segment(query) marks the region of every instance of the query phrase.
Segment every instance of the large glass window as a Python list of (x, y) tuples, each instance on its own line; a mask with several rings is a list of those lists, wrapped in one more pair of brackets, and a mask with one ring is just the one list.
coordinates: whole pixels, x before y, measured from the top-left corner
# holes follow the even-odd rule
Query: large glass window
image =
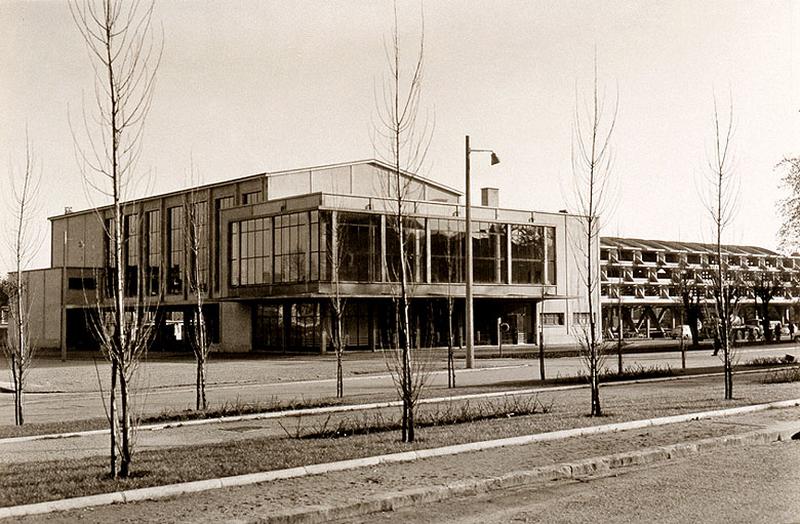
[(151, 210), (146, 213), (145, 230), (144, 261), (146, 262), (145, 279), (145, 293), (152, 296), (159, 294), (160, 286), (161, 244), (161, 219), (160, 210)]
[(518, 225), (513, 225), (511, 234), (512, 252), (512, 283), (527, 284), (543, 284), (544, 245), (544, 228), (540, 226)]
[(169, 208), (167, 217), (168, 221), (167, 227), (168, 231), (168, 257), (167, 280), (167, 293), (172, 294), (178, 294), (182, 293), (183, 287), (183, 270), (185, 257), (184, 218), (184, 210), (182, 206), (177, 206)]
[[(425, 244), (425, 219), (412, 217), (403, 218), (402, 226), (403, 234), (403, 245), (405, 252), (405, 260), (408, 282), (423, 282), (425, 278), (425, 259), (426, 255)], [(388, 276), (390, 280), (396, 282), (400, 280), (402, 268), (400, 261), (400, 244), (398, 230), (398, 223), (396, 217), (387, 217), (386, 226), (386, 252)]]
[(242, 201), (243, 205), (249, 205), (258, 203), (262, 202), (262, 191), (256, 191), (254, 192), (244, 193), (242, 196)]
[[(222, 237), (221, 220), (221, 210), (233, 207), (235, 206), (235, 196), (216, 198), (214, 202), (215, 207), (216, 241), (218, 246)], [(220, 253), (220, 249), (214, 249), (214, 256), (215, 288), (219, 289), (221, 282), (220, 273), (221, 275)]]
[(460, 220), (442, 219), (429, 219), (431, 255), (431, 274), (432, 282), (464, 282), (465, 222)]
[[(527, 225), (513, 225), (511, 235), (512, 261), (512, 283), (527, 284), (547, 284), (554, 285), (556, 281), (556, 255), (555, 228), (551, 227)], [(545, 275), (545, 265), (548, 270)]]
[(272, 283), (272, 221), (271, 217), (266, 217), (238, 222), (232, 224), (231, 247), (231, 284), (235, 286), (260, 285)]
[(187, 243), (189, 250), (189, 281), (193, 292), (196, 287), (202, 291), (207, 290), (209, 271), (209, 262), (207, 224), (208, 205), (206, 201), (201, 201), (190, 204), (187, 223)]
[(319, 279), (321, 268), (324, 275), (326, 265), (321, 254), (320, 229), (326, 229), (325, 221), (320, 228), (320, 216), (317, 211), (251, 219), (232, 223), (230, 233), (231, 286), (260, 285), (278, 283), (302, 282)]
[(372, 306), (368, 303), (354, 301), (345, 308), (344, 313), (343, 325), (344, 331), (344, 341), (348, 347), (365, 347), (369, 346), (371, 325), (370, 320), (371, 310)]
[(277, 216), (274, 218), (275, 242), (274, 246), (275, 264), (275, 282), (304, 282), (309, 280), (310, 240), (310, 233), (309, 214), (305, 212)]
[(115, 248), (116, 244), (115, 239), (115, 231), (114, 227), (115, 221), (112, 217), (104, 220), (104, 248), (105, 274), (105, 291), (106, 297), (110, 298), (114, 296), (114, 292), (116, 285), (116, 277)]
[(495, 283), (505, 282), (507, 278), (506, 249), (506, 235), (507, 228), (505, 224), (485, 222), (473, 222), (472, 227), (473, 255), (473, 278), (474, 282)]
[(283, 331), (284, 322), (283, 305), (259, 304), (254, 309), (253, 343), (254, 349), (273, 349), (284, 348)]
[(131, 214), (124, 217), (124, 241), (123, 245), (124, 249), (123, 257), (125, 261), (125, 296), (136, 296), (138, 289), (139, 249), (139, 226), (137, 214)]
[(320, 325), (318, 311), (318, 305), (314, 303), (294, 303), (289, 306), (289, 321), (287, 337), (287, 345), (290, 347), (300, 348), (301, 347), (308, 348), (317, 347), (320, 342)]
[(338, 221), (337, 230), (339, 269), (339, 280), (344, 281), (373, 282), (380, 281), (380, 217), (376, 215), (363, 213), (339, 213), (337, 217)]
[(555, 227), (544, 227), (545, 233), (545, 246), (547, 270), (546, 279), (546, 284), (553, 285), (557, 284), (556, 259), (556, 252), (555, 231)]

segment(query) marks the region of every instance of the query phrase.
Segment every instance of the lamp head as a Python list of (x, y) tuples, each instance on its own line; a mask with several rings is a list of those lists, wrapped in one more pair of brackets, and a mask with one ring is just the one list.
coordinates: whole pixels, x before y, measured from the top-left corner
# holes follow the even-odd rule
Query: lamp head
[(500, 163), (500, 160), (496, 153), (493, 150), (491, 153), (491, 165), (495, 165)]

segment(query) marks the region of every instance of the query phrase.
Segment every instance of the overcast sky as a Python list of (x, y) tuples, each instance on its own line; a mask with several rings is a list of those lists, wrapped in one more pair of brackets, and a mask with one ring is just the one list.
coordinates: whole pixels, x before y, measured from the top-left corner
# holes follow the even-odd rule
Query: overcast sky
[[(775, 166), (784, 156), (800, 154), (800, 1), (592, 2), (486, 1), (430, 1), (425, 4), (426, 59), (424, 105), (435, 113), (436, 125), (425, 174), (463, 191), (465, 134), (471, 135), (473, 147), (495, 149), (503, 162), (491, 169), (481, 156), (473, 157), (473, 187), (498, 186), (503, 207), (556, 211), (568, 206), (572, 117), (576, 100), (591, 88), (593, 54), (596, 46), (600, 82), (610, 100), (619, 95), (619, 113), (613, 143), (619, 200), (603, 234), (660, 239), (711, 241), (709, 222), (698, 195), (712, 134), (713, 93), (724, 107), (731, 95), (734, 107), (736, 172), (742, 181), (739, 211), (725, 241), (774, 248), (780, 219), (775, 204), (783, 196)], [(159, 2), (154, 15), (164, 34), (164, 52), (140, 165), (155, 172), (154, 193), (183, 188), (191, 156), (206, 183), (255, 173), (371, 158), (370, 123), (375, 114), (374, 90), (386, 71), (383, 42), (392, 25), (391, 2), (350, 0), (335, 2), (272, 1)], [(81, 115), (82, 99), (94, 96), (90, 61), (64, 2), (16, 2), (0, 1), (0, 158), (6, 168), (22, 164), (26, 123), (43, 172), (41, 225), (49, 232), (46, 216), (89, 206), (73, 151), (67, 115)], [(403, 48), (411, 52), (419, 30), (419, 2), (399, 2)], [(46, 241), (34, 266), (49, 264), (49, 245)]]

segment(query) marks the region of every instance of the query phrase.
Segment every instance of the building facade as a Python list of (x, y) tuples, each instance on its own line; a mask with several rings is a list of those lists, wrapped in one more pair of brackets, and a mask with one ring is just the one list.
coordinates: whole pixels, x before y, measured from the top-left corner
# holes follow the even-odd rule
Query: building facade
[[(465, 282), (465, 221), (459, 191), (411, 173), (401, 173), (403, 198), (397, 200), (390, 166), (374, 160), (323, 167), (262, 174), (129, 202), (125, 206), (123, 258), (129, 307), (146, 306), (158, 328), (155, 348), (180, 348), (191, 320), (193, 276), (197, 274), (212, 338), (218, 351), (324, 351), (328, 350), (331, 296), (345, 299), (345, 338), (348, 348), (379, 349), (393, 346), (395, 306), (401, 262), (399, 248), (401, 230), (410, 290), (414, 345), (427, 347), (447, 345), (449, 299), (454, 305), (453, 323), (458, 341), (463, 337)], [(579, 216), (498, 208), (496, 190), (485, 189), (481, 206), (473, 206), (472, 223), (475, 345), (496, 344), (500, 335), (506, 344), (574, 343), (576, 331), (585, 329), (587, 310), (580, 257), (573, 256), (569, 238), (580, 230)], [(34, 320), (43, 346), (71, 348), (93, 347), (90, 316), (107, 305), (113, 252), (106, 233), (112, 226), (111, 208), (102, 208), (52, 217), (51, 268), (27, 273), (32, 286), (42, 289), (34, 309), (42, 311)], [(196, 254), (186, 239), (195, 231), (201, 242)], [(402, 228), (398, 221), (398, 204), (401, 208)]]
[[(602, 309), (604, 335), (615, 338), (621, 324), (624, 337), (659, 337), (669, 335), (672, 329), (687, 322), (685, 314), (684, 292), (699, 304), (701, 320), (709, 316), (713, 307), (713, 276), (719, 266), (715, 244), (710, 244), (611, 237), (602, 237), (600, 253)], [(765, 290), (769, 297), (768, 319), (784, 323), (797, 322), (800, 302), (800, 256), (783, 256), (767, 249), (751, 246), (723, 245), (721, 259), (727, 285), (736, 287), (739, 295), (736, 305), (737, 321), (760, 320), (761, 312), (757, 305), (759, 290)]]

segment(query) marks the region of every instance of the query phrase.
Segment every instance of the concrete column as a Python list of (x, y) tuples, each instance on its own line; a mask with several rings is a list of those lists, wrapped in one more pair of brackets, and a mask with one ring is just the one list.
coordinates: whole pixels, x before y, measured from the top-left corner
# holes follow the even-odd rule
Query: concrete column
[(320, 337), (320, 353), (323, 354), (327, 353), (328, 349), (328, 334), (331, 328), (331, 321), (328, 309), (324, 303), (317, 303), (317, 313), (319, 320), (321, 332)]
[(380, 252), (381, 266), (381, 281), (386, 282), (389, 280), (388, 275), (387, 262), (386, 257), (387, 253), (386, 248), (386, 215), (381, 213), (380, 218), (380, 246), (381, 254)]

